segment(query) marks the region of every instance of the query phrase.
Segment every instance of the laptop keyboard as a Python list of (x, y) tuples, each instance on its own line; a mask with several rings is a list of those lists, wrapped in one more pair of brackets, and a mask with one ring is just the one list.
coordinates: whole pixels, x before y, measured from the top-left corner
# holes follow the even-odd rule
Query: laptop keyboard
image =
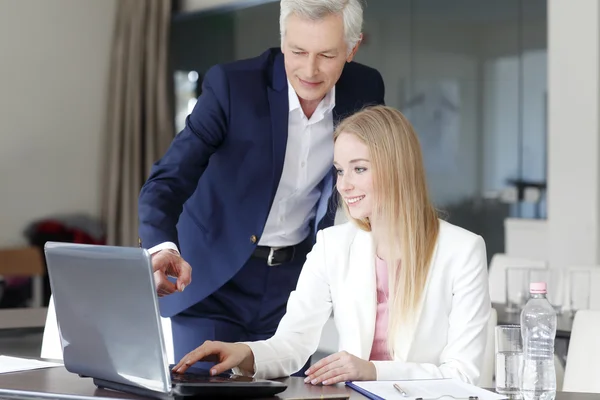
[(202, 374), (192, 373), (187, 372), (182, 374), (171, 372), (171, 379), (173, 383), (203, 383), (208, 381), (209, 375)]
[(218, 383), (246, 382), (250, 382), (254, 379), (235, 375), (223, 374), (215, 376), (210, 376), (207, 370), (205, 373), (201, 372), (186, 372), (182, 374), (171, 372), (171, 379), (172, 383)]

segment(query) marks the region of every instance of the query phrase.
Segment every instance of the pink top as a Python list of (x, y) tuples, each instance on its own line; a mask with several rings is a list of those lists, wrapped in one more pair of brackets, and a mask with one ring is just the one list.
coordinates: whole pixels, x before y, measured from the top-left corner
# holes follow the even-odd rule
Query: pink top
[(387, 360), (391, 360), (387, 347), (388, 315), (388, 303), (389, 291), (387, 265), (384, 260), (383, 260), (376, 256), (376, 269), (377, 291), (377, 304), (375, 330), (374, 339), (369, 360), (378, 361)]

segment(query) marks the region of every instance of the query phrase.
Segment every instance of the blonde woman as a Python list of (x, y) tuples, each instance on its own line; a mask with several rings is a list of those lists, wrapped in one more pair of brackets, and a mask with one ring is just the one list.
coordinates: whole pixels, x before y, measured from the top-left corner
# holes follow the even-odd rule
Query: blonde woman
[(297, 372), (317, 349), (324, 324), (333, 313), (339, 336), (339, 352), (322, 359), (307, 370), (306, 383), (327, 385), (350, 380), (380, 380), (454, 377), (473, 384), (478, 382), (486, 340), (486, 328), (491, 306), (489, 295), (485, 244), (481, 237), (439, 219), (429, 198), (419, 141), (411, 125), (400, 112), (390, 107), (376, 106), (356, 113), (342, 122), (334, 134), (334, 164), (337, 171), (337, 189), (350, 222), (320, 231), (316, 243), (305, 263), (296, 289), (289, 297), (287, 311), (273, 337), (263, 341), (238, 343), (206, 342), (185, 356), (172, 370), (182, 372), (199, 360), (219, 359), (210, 373), (217, 374), (232, 368), (234, 372), (264, 378), (284, 377)]

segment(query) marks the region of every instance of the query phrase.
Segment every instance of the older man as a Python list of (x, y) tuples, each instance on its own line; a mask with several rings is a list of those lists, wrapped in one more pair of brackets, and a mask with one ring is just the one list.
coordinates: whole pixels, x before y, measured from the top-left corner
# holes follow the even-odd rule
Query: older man
[(317, 230), (333, 224), (336, 206), (332, 193), (334, 182), (332, 166), (334, 125), (342, 118), (370, 104), (383, 104), (385, 86), (377, 70), (352, 62), (361, 40), (363, 11), (359, 0), (281, 0), (281, 49), (270, 49), (256, 58), (215, 66), (206, 73), (200, 97), (183, 130), (174, 140), (166, 153), (154, 166), (139, 198), (140, 244), (151, 252), (162, 315), (172, 319), (175, 358), (179, 359), (206, 340), (247, 341), (266, 339), (273, 335), (286, 309), (287, 300), (296, 283), (307, 253), (312, 247)]

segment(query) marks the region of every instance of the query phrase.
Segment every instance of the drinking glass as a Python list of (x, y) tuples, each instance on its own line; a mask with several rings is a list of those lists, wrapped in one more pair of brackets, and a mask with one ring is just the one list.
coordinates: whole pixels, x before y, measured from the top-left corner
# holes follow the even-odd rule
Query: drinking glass
[(495, 383), (497, 392), (509, 396), (510, 398), (517, 399), (521, 397), (520, 386), (520, 377), (523, 364), (523, 347), (522, 343), (521, 330), (519, 325), (500, 325), (495, 327), (495, 345), (496, 361), (495, 365), (496, 375)]

